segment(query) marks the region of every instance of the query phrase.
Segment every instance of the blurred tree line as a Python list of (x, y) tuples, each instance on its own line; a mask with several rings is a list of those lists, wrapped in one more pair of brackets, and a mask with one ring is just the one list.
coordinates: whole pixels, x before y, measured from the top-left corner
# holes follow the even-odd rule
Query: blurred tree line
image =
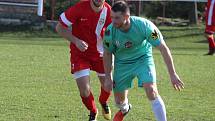
[[(194, 4), (194, 2), (180, 2), (172, 1), (170, 2), (142, 2), (142, 15), (151, 18), (157, 18), (155, 17), (159, 16), (170, 18), (177, 18), (188, 19), (192, 11), (192, 8)], [(204, 13), (206, 3), (197, 3), (198, 13), (199, 15), (203, 15)]]
[[(155, 18), (159, 16), (163, 17), (172, 18), (176, 18), (189, 19), (190, 15), (191, 15), (193, 2), (179, 2), (173, 1), (169, 2), (153, 1), (142, 1), (141, 4), (141, 13), (140, 11), (141, 16), (144, 16), (148, 18)], [(44, 6), (45, 8), (44, 13), (47, 19), (52, 19), (57, 20), (60, 14), (68, 8), (68, 7), (73, 5), (79, 1), (81, 0), (46, 0), (45, 0), (45, 4)], [(207, 3), (199, 3), (197, 4), (198, 10), (198, 14), (199, 16), (203, 16), (205, 5)], [(135, 2), (128, 2), (130, 3), (131, 13), (134, 14), (135, 14), (136, 10), (137, 10), (134, 3)], [(106, 0), (111, 6), (111, 0)], [(54, 11), (53, 11), (51, 6), (54, 6)], [(53, 5), (52, 2), (54, 1), (55, 1)], [(54, 14), (54, 15), (51, 14), (55, 13)], [(53, 19), (52, 17), (53, 15)]]
[(71, 6), (72, 6), (79, 1), (81, 0), (44, 0), (44, 14), (47, 19), (52, 19), (57, 20), (60, 14), (64, 11)]

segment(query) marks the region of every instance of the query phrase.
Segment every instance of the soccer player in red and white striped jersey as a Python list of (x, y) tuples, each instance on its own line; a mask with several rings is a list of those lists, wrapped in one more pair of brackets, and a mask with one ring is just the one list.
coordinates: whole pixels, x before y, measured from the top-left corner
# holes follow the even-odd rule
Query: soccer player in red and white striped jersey
[(101, 83), (101, 91), (99, 101), (102, 107), (102, 113), (105, 119), (111, 120), (111, 112), (109, 107), (107, 103), (109, 97), (111, 93), (111, 90), (105, 89), (104, 82), (105, 77), (103, 63), (103, 49), (102, 40), (106, 27), (111, 23), (111, 19), (110, 15), (111, 7), (103, 0), (83, 0), (71, 7), (61, 14), (56, 29), (59, 34), (70, 42), (71, 64), (71, 72), (76, 80), (79, 89), (83, 104), (84, 104), (90, 112), (89, 121), (96, 121), (97, 114), (98, 112), (97, 108), (95, 104), (94, 98), (90, 88), (90, 70), (97, 72), (98, 77)]
[(209, 52), (205, 55), (214, 55), (215, 51), (215, 43), (213, 34), (215, 33), (215, 0), (208, 0), (207, 4), (206, 15), (206, 24), (205, 35), (208, 41), (209, 45)]

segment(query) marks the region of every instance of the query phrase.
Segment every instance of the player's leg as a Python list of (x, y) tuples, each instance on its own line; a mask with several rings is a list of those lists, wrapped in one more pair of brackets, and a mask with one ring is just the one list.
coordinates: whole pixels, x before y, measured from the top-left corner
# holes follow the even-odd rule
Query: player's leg
[(100, 91), (99, 101), (101, 104), (105, 104), (108, 103), (108, 100), (111, 94), (111, 90), (106, 89), (105, 85), (104, 87), (105, 76), (103, 76), (100, 74), (98, 74), (98, 78), (99, 78), (101, 84)]
[(108, 100), (111, 94), (111, 90), (107, 90), (104, 85), (105, 78), (104, 74), (97, 73), (98, 75), (99, 80), (100, 80), (101, 85), (100, 92), (99, 101), (101, 105), (102, 109), (102, 114), (105, 119), (110, 120), (111, 118), (111, 110), (108, 104)]
[(133, 73), (132, 73), (133, 71), (131, 67), (125, 65), (123, 66), (120, 65), (119, 67), (117, 66), (115, 66), (114, 74), (113, 79), (113, 88), (115, 100), (116, 105), (119, 109), (119, 110), (114, 116), (113, 121), (123, 121), (123, 120), (125, 116), (129, 111), (131, 108), (131, 104), (129, 104), (128, 97), (128, 89), (132, 87), (133, 83), (132, 81), (134, 77)]
[(205, 55), (213, 55), (215, 52), (215, 43), (213, 34), (205, 33), (205, 37), (207, 38), (209, 46), (209, 50), (207, 54)]
[(76, 79), (76, 81), (80, 94), (81, 98), (83, 103), (90, 112), (89, 119), (89, 121), (93, 121), (96, 120), (97, 116), (97, 109), (94, 99), (94, 97), (91, 91), (90, 86), (90, 79), (89, 75), (90, 69), (83, 69), (85, 70), (78, 71), (73, 74), (75, 79)]
[(82, 100), (82, 102), (90, 112), (89, 119), (89, 121), (95, 121), (97, 116), (97, 108), (95, 104), (94, 97), (91, 91), (90, 84), (90, 65), (88, 61), (83, 57), (76, 55), (74, 54), (76, 53), (71, 53), (71, 72), (72, 72), (77, 84), (80, 94), (80, 96)]
[(167, 121), (166, 112), (165, 104), (164, 103), (161, 97), (158, 92), (156, 83), (145, 83), (143, 86), (145, 90), (147, 96), (151, 103), (153, 111), (157, 121)]
[(129, 111), (131, 108), (131, 104), (129, 104), (128, 97), (128, 89), (132, 87), (133, 85), (133, 80), (135, 76), (134, 72), (135, 68), (133, 68), (133, 64), (115, 64), (113, 78), (113, 89), (115, 100), (116, 105), (119, 109), (119, 110), (114, 116), (113, 121), (123, 121), (124, 117)]
[(157, 121), (166, 121), (166, 109), (164, 103), (162, 99), (159, 95), (157, 88), (156, 81), (156, 73), (154, 64), (150, 59), (149, 63), (144, 65), (144, 64), (138, 66), (137, 70), (138, 76), (137, 75), (139, 82), (138, 80), (138, 84), (140, 87), (144, 87), (146, 94), (151, 103), (153, 111), (155, 115)]
[(205, 55), (213, 55), (215, 52), (215, 43), (213, 34), (215, 30), (215, 26), (206, 26), (205, 35), (206, 39), (207, 38), (209, 46), (209, 52)]
[(119, 109), (119, 110), (115, 115), (113, 121), (123, 121), (123, 120), (125, 116), (129, 111), (131, 108), (131, 104), (129, 104), (128, 99), (128, 90), (125, 90), (121, 92), (114, 92), (115, 101), (116, 105)]
[(97, 75), (100, 81), (101, 86), (100, 88), (100, 92), (99, 101), (101, 105), (102, 109), (102, 114), (105, 119), (110, 120), (111, 118), (111, 111), (109, 106), (108, 105), (108, 100), (111, 94), (111, 90), (106, 89), (104, 85), (105, 78), (104, 69), (103, 62), (102, 58), (99, 58), (93, 61), (91, 61), (91, 69), (97, 72)]
[(111, 94), (111, 90), (109, 90), (104, 86), (105, 76), (100, 76), (102, 75), (98, 74), (98, 77), (100, 81), (101, 87), (100, 88), (100, 92), (99, 101), (101, 104), (105, 104), (108, 103), (108, 100)]

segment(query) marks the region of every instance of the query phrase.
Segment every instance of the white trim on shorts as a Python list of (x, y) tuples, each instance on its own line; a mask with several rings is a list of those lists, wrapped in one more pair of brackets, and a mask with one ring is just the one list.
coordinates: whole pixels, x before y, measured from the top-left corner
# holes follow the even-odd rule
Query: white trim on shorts
[[(78, 71), (73, 74), (74, 78), (77, 79), (85, 76), (89, 76), (90, 74), (90, 69), (86, 69)], [(105, 76), (105, 74), (103, 73), (98, 73), (97, 71), (97, 76)]]
[(103, 73), (98, 73), (97, 71), (97, 76), (105, 76), (105, 74)]
[(89, 76), (90, 74), (90, 69), (86, 69), (78, 71), (73, 74), (74, 78), (77, 79), (85, 76)]

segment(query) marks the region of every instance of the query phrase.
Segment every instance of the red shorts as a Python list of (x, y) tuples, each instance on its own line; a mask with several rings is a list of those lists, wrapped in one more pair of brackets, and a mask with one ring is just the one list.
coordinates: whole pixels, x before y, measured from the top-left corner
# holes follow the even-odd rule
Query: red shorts
[(104, 74), (103, 58), (101, 57), (93, 57), (91, 56), (90, 58), (85, 56), (78, 56), (74, 54), (71, 54), (71, 59), (70, 57), (71, 65), (71, 73), (73, 73), (74, 75), (74, 73), (85, 69), (89, 69), (94, 71), (100, 74)]
[(205, 33), (212, 34), (214, 34), (215, 32), (215, 25), (211, 25), (211, 26), (206, 25)]

